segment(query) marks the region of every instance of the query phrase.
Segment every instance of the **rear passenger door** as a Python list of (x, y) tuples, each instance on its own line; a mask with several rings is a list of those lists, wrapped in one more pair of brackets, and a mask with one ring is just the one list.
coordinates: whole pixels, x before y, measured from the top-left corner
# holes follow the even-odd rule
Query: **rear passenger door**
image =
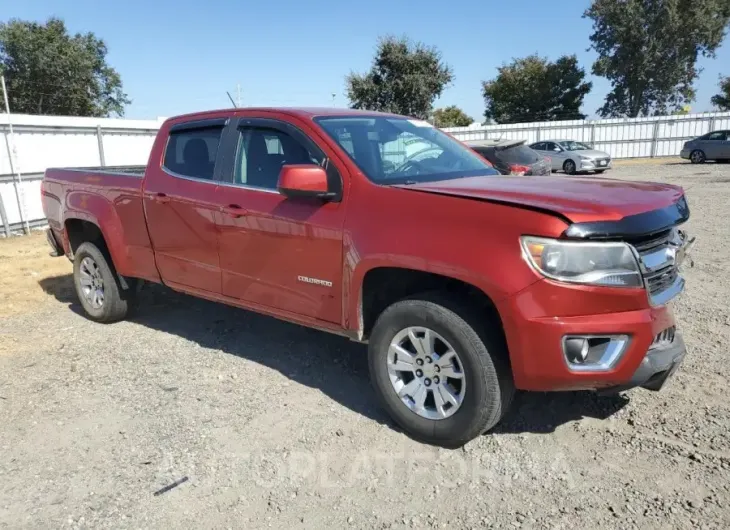
[(151, 163), (147, 171), (144, 194), (145, 212), (150, 236), (154, 250), (156, 263), (164, 283), (172, 286), (219, 294), (221, 290), (221, 277), (216, 222), (218, 177), (223, 154), (219, 147), (227, 119), (222, 118), (179, 123), (172, 126), (160, 166)]

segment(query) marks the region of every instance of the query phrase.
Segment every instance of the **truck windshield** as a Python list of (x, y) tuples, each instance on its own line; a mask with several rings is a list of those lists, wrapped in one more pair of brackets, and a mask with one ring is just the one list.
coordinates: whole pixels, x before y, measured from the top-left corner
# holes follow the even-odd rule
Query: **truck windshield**
[(417, 183), (476, 176), (490, 176), (499, 174), (480, 157), (467, 147), (424, 121), (406, 118), (371, 116), (340, 116), (336, 117), (320, 117), (314, 119), (346, 152), (363, 173), (373, 182), (384, 185)]

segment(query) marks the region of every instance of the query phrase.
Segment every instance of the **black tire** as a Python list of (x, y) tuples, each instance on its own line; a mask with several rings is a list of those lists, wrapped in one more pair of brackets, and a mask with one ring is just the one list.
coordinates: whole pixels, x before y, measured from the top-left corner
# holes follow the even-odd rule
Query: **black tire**
[[(410, 436), (420, 441), (450, 448), (459, 447), (493, 427), (501, 420), (510, 404), (515, 391), (513, 380), (506, 360), (506, 348), (500, 333), (486, 328), (478, 332), (479, 324), (469, 325), (482, 321), (474, 318), (469, 310), (459, 307), (451, 300), (428, 294), (395, 303), (386, 309), (377, 320), (369, 340), (369, 367), (372, 384), (384, 408), (398, 425)], [(448, 341), (457, 352), (462, 364), (466, 385), (462, 404), (456, 412), (444, 419), (433, 420), (421, 416), (407, 407), (401, 400), (390, 381), (387, 365), (387, 358), (390, 342), (399, 331), (412, 326), (426, 327), (436, 332)]]
[(575, 162), (569, 159), (565, 161), (563, 165), (563, 169), (566, 174), (573, 175), (576, 173), (577, 168)]
[[(86, 242), (80, 245), (74, 254), (74, 283), (79, 300), (87, 316), (94, 321), (108, 323), (124, 319), (130, 309), (133, 296), (136, 291), (133, 287), (124, 292), (122, 288), (110, 258), (108, 258), (94, 243)], [(100, 307), (95, 307), (84, 294), (81, 283), (81, 269), (84, 258), (89, 258), (96, 264), (103, 283), (103, 301)]]
[(690, 153), (690, 159), (691, 163), (696, 164), (701, 164), (706, 162), (706, 156), (704, 152), (704, 151), (697, 149), (699, 150), (695, 150)]

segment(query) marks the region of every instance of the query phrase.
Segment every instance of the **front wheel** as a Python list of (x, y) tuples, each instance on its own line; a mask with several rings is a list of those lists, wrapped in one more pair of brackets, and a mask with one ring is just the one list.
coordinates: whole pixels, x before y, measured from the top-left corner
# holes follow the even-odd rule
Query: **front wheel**
[(693, 150), (690, 155), (690, 159), (691, 163), (696, 164), (701, 164), (705, 162), (706, 161), (706, 157), (705, 153), (701, 150)]
[(131, 301), (132, 291), (123, 291), (110, 262), (98, 247), (92, 243), (87, 242), (80, 245), (74, 254), (74, 282), (77, 294), (85, 313), (93, 320), (100, 322), (113, 322), (123, 319), (127, 314)]
[(574, 161), (569, 159), (570, 160), (566, 160), (563, 166), (565, 173), (572, 175), (576, 173), (576, 165)]
[(425, 442), (448, 447), (458, 447), (495, 426), (503, 416), (514, 394), (514, 384), (504, 359), (506, 351), (496, 333), (484, 332), (480, 334), (467, 321), (468, 312), (459, 309), (448, 301), (424, 297), (397, 302), (384, 311), (375, 324), (369, 343), (369, 367), (373, 385), (384, 407), (397, 424), (412, 437)]

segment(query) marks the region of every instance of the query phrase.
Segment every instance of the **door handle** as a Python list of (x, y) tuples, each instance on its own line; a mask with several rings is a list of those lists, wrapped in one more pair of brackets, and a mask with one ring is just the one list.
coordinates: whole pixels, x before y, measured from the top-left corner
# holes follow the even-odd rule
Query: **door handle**
[(151, 198), (156, 202), (162, 204), (169, 203), (170, 199), (165, 193), (159, 192), (154, 194), (153, 194)]
[(236, 204), (232, 204), (221, 208), (221, 212), (233, 218), (239, 218), (247, 215), (247, 211)]

